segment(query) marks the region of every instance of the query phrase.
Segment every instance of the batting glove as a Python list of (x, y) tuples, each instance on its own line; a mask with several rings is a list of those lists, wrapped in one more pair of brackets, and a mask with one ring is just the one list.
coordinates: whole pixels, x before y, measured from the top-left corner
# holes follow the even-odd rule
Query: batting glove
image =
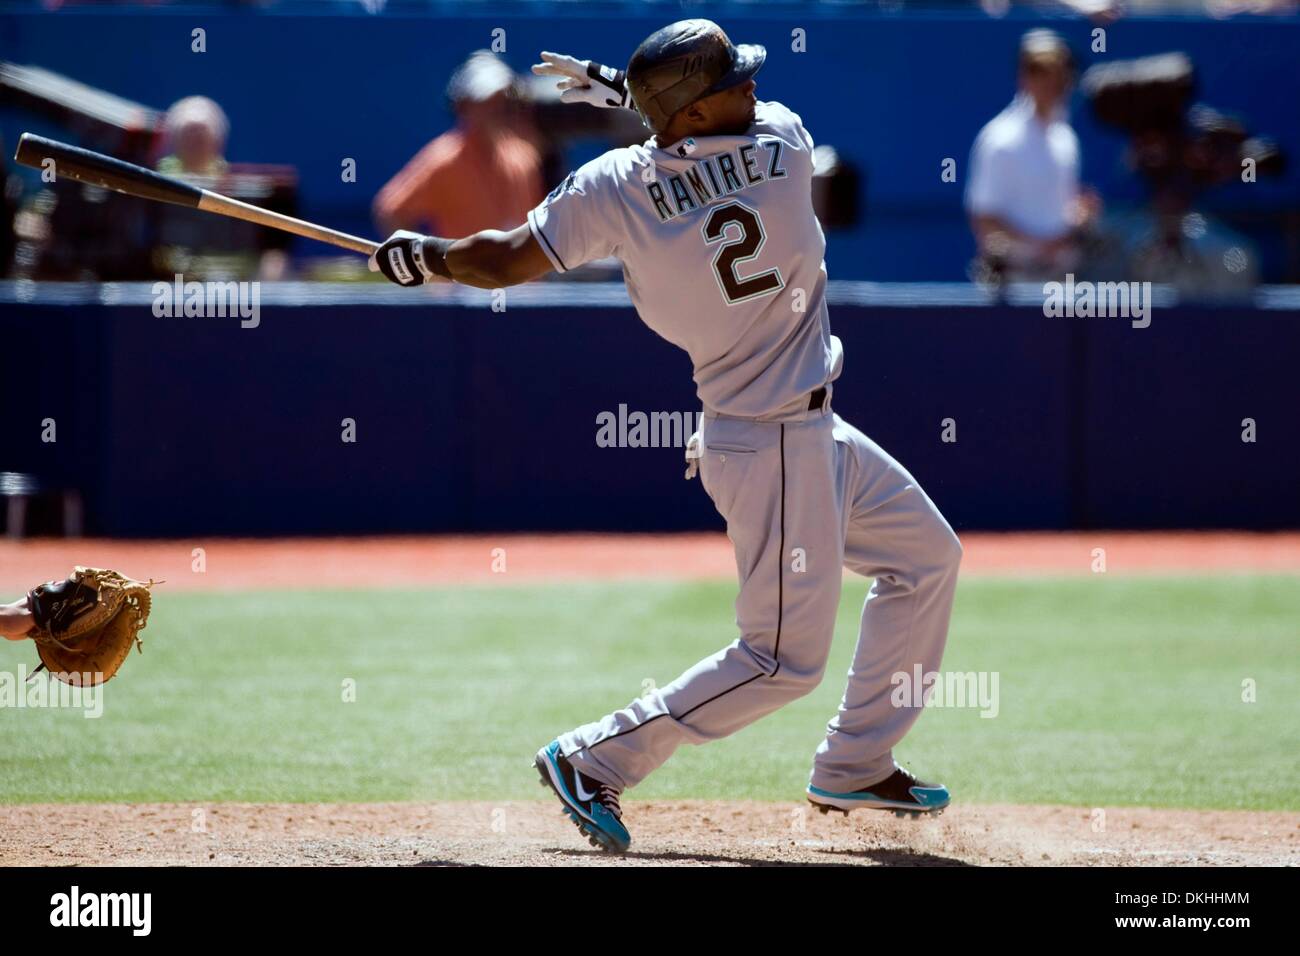
[(557, 87), (561, 92), (560, 100), (565, 103), (583, 103), (602, 108), (632, 107), (625, 80), (625, 72), (601, 65), (590, 60), (579, 60), (570, 56), (544, 51), (540, 54), (543, 62), (532, 66), (532, 70), (536, 75), (562, 77)]
[(435, 278), (436, 274), (426, 261), (424, 242), (428, 237), (406, 230), (398, 230), (389, 237), (369, 260), (369, 270), (380, 272), (392, 282), (405, 287), (421, 285)]

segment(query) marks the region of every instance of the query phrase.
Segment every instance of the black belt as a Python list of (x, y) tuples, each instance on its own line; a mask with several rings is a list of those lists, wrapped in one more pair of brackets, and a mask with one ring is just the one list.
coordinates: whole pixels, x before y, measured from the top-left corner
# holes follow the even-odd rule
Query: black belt
[(820, 410), (825, 402), (827, 395), (827, 389), (824, 387), (819, 387), (810, 394), (810, 398), (808, 410)]

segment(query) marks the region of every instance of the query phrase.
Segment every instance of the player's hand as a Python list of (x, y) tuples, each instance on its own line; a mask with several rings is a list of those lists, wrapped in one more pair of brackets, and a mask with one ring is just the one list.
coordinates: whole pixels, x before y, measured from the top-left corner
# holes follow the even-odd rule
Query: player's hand
[(565, 103), (584, 103), (603, 108), (632, 107), (626, 84), (624, 71), (601, 65), (590, 60), (579, 60), (570, 56), (544, 51), (540, 54), (543, 62), (532, 66), (532, 71), (539, 76), (554, 76), (562, 78), (557, 86), (561, 92), (560, 100)]
[(422, 244), (425, 236), (406, 230), (398, 230), (389, 237), (369, 260), (369, 270), (380, 272), (392, 282), (405, 287), (421, 285), (436, 277), (424, 264)]

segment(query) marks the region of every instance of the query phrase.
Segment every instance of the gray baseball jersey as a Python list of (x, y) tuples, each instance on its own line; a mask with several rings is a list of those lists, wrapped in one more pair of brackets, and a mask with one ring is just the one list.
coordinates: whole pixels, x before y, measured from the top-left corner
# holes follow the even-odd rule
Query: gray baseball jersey
[(777, 103), (760, 102), (747, 135), (697, 137), (664, 150), (651, 143), (610, 151), (574, 172), (528, 217), (532, 234), (561, 272), (608, 255), (621, 259), (631, 300), (648, 326), (689, 353), (704, 411), (698, 436), (700, 481), (723, 517), (735, 549), (740, 590), (735, 606), (740, 637), (669, 683), (558, 737), (559, 750), (577, 770), (617, 790), (635, 786), (683, 744), (699, 744), (726, 736), (816, 688), (827, 666), (845, 567), (876, 579), (862, 616), (858, 646), (842, 702), (815, 757), (808, 792), (857, 805), (854, 791), (879, 784), (895, 771), (893, 749), (916, 720), (920, 708), (894, 703), (895, 677), (937, 671), (945, 643), (962, 548), (949, 525), (907, 470), (825, 403), (810, 408), (809, 394), (838, 376), (842, 350), (830, 332), (825, 300), (824, 237), (811, 207), (812, 141), (796, 115)]
[(613, 256), (622, 262), (627, 289), (638, 314), (650, 328), (691, 355), (698, 395), (706, 411), (743, 418), (773, 418), (806, 410), (809, 393), (837, 378), (842, 361), (840, 343), (831, 335), (825, 300), (824, 236), (812, 208), (813, 141), (798, 116), (779, 103), (759, 101), (751, 128), (746, 135), (694, 137), (660, 150), (652, 139), (641, 145), (611, 150), (574, 171), (527, 217), (531, 231), (557, 270), (564, 272), (590, 261)]

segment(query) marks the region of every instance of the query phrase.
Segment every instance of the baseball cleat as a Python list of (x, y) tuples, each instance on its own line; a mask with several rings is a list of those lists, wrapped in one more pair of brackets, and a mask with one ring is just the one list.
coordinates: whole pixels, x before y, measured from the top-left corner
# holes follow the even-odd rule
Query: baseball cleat
[(923, 782), (896, 765), (894, 773), (884, 780), (870, 787), (850, 792), (833, 792), (811, 785), (806, 790), (808, 800), (824, 814), (836, 809), (846, 815), (851, 810), (862, 808), (892, 810), (896, 816), (918, 818), (923, 814), (939, 815), (950, 803), (949, 791), (942, 785)]
[(627, 850), (631, 841), (630, 835), (622, 823), (618, 790), (577, 771), (561, 752), (557, 739), (538, 751), (534, 762), (543, 786), (549, 786), (564, 804), (563, 811), (592, 845), (609, 852), (622, 852)]

